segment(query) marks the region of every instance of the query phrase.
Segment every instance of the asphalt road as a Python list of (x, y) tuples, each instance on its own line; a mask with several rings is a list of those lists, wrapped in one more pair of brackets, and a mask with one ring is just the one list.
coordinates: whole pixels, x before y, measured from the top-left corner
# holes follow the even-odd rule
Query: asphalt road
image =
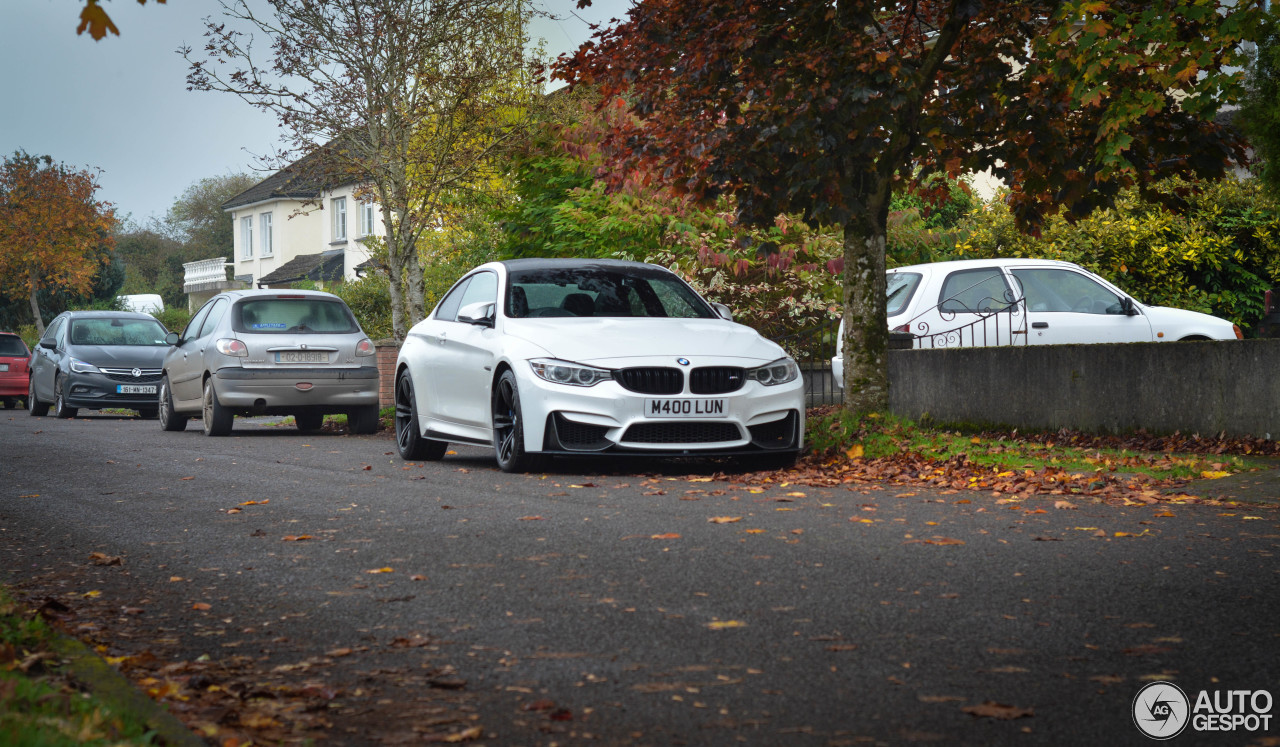
[[(329, 744), (413, 743), (453, 736), (491, 744), (1149, 744), (1132, 722), (1134, 695), (1150, 680), (1170, 680), (1187, 692), (1265, 689), (1280, 698), (1280, 513), (1268, 506), (1108, 505), (1073, 499), (1074, 510), (1044, 499), (1005, 504), (990, 494), (859, 484), (822, 488), (712, 479), (720, 464), (555, 462), (550, 473), (501, 474), (484, 450), (462, 447), (439, 463), (403, 464), (388, 436), (303, 435), (268, 418), (240, 421), (229, 438), (161, 432), (156, 422), (102, 415), (65, 421), (2, 410), (0, 424), (0, 580), (35, 598), (57, 599), (81, 613), (81, 632), (115, 655), (152, 652), (170, 661), (248, 663), (279, 681), (326, 689), (329, 702), (298, 720)], [(1260, 732), (1183, 732), (1171, 744), (1278, 744), (1280, 723)], [(120, 560), (120, 565), (93, 565), (91, 553)], [(235, 728), (233, 715), (212, 722)]]

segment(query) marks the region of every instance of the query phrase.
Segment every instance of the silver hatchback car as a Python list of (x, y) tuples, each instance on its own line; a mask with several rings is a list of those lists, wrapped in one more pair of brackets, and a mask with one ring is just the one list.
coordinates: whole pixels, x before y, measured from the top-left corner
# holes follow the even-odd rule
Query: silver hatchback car
[(339, 297), (324, 292), (283, 290), (227, 291), (212, 298), (195, 314), (181, 335), (171, 332), (166, 340), (171, 346), (164, 358), (159, 393), (159, 419), (163, 430), (182, 431), (190, 417), (201, 415), (206, 436), (222, 436), (232, 431), (233, 415), (292, 414), (301, 431), (319, 430), (325, 414), (345, 413), (352, 433), (374, 433), (378, 425), (379, 379), (374, 347), (346, 305)]

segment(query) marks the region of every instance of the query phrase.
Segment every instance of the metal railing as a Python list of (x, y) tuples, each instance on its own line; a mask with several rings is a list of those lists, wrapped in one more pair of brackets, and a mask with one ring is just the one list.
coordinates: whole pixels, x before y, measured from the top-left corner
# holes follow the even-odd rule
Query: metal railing
[[(1028, 341), (1025, 298), (999, 300), (987, 298), (977, 304), (980, 310), (970, 309), (952, 299), (919, 315), (905, 325), (909, 332), (903, 333), (901, 327), (890, 335), (890, 349), (940, 349), (961, 347), (1027, 345)], [(811, 327), (774, 339), (798, 364), (805, 382), (806, 406), (813, 406), (843, 403), (843, 383), (836, 380), (830, 363), (842, 344), (838, 337), (839, 321), (828, 320)], [(936, 317), (946, 322), (962, 321), (959, 325), (935, 332), (923, 318), (936, 310)]]
[[(971, 309), (954, 300), (949, 300), (922, 313), (901, 327), (912, 335), (913, 347), (917, 349), (931, 348), (975, 347), (1028, 344), (1026, 305), (1023, 297), (1018, 299), (997, 301), (990, 298), (983, 299), (976, 309)], [(964, 323), (939, 332), (932, 332), (929, 323), (921, 318), (936, 311), (936, 317), (946, 322), (953, 322), (960, 318)]]
[(839, 320), (826, 320), (817, 325), (774, 339), (799, 365), (805, 384), (806, 407), (843, 403), (843, 391), (833, 376), (831, 358), (835, 356), (839, 343), (837, 337)]

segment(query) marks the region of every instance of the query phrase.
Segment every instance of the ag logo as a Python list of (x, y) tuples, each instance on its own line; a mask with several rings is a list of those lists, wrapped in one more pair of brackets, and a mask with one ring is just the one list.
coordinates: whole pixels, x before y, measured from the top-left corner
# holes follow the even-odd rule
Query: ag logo
[(1173, 738), (1184, 730), (1188, 722), (1190, 708), (1188, 698), (1178, 686), (1166, 681), (1157, 681), (1144, 686), (1137, 694), (1132, 705), (1132, 713), (1135, 724), (1142, 733), (1151, 738), (1161, 740)]

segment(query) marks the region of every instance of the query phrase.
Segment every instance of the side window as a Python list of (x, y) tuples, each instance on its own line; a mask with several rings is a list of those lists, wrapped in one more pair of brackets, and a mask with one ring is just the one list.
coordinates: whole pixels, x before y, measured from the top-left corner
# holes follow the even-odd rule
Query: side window
[(229, 302), (225, 299), (217, 299), (214, 303), (200, 328), (198, 339), (202, 339), (211, 333), (219, 322), (229, 306)]
[(461, 304), (462, 297), (471, 281), (471, 277), (462, 281), (451, 290), (440, 304), (436, 311), (435, 318), (439, 320), (452, 321), (456, 318), (457, 312)]
[(1068, 270), (1058, 269), (1016, 269), (1011, 272), (1025, 287), (1028, 311), (1104, 314), (1123, 314), (1120, 297), (1088, 276)]
[(944, 282), (938, 304), (939, 311), (954, 313), (962, 312), (973, 313), (986, 313), (1006, 309), (1014, 298), (998, 268), (956, 271), (949, 275)]
[(497, 297), (497, 275), (491, 272), (483, 272), (472, 276), (471, 280), (461, 297), (459, 309), (464, 308), (471, 304), (478, 303), (496, 303)]
[(208, 314), (214, 303), (210, 302), (205, 304), (196, 314), (187, 325), (181, 334), (183, 340), (195, 339), (200, 328)]

